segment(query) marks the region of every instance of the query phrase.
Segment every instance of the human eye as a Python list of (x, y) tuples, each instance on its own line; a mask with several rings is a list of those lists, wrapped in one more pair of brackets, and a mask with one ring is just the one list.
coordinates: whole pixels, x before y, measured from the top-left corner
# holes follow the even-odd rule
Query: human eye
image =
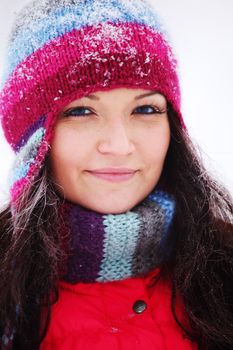
[(159, 109), (158, 107), (150, 105), (143, 105), (138, 107), (134, 110), (137, 111), (135, 114), (144, 114), (148, 115), (161, 114), (165, 113), (167, 110), (166, 108), (162, 109)]
[[(88, 116), (94, 113), (88, 108), (83, 106), (81, 106), (77, 107), (71, 108), (65, 111), (62, 112), (63, 116), (67, 117), (71, 116), (70, 117), (76, 116), (74, 117), (81, 117)], [(90, 113), (86, 112), (89, 111)]]

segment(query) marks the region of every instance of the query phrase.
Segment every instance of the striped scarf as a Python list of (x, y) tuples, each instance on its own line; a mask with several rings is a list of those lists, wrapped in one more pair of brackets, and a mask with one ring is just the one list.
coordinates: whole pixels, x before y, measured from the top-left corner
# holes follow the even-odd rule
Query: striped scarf
[(134, 276), (139, 276), (145, 274), (163, 263), (170, 255), (173, 244), (173, 238), (169, 234), (175, 210), (175, 200), (171, 195), (161, 190), (156, 190), (146, 197), (143, 201), (127, 212), (120, 214), (102, 214), (69, 202), (62, 204), (60, 210), (60, 214), (65, 224), (65, 229), (70, 229), (70, 240), (69, 244), (70, 248), (66, 271), (65, 270), (63, 279), (70, 283), (85, 282), (105, 282), (125, 279)]
[[(143, 201), (127, 212), (120, 214), (102, 214), (72, 203), (67, 201), (60, 206), (59, 211), (59, 217), (61, 221), (62, 233), (63, 237), (67, 236), (67, 231), (69, 237), (68, 252), (69, 250), (68, 259), (64, 272), (63, 279), (70, 283), (87, 282), (107, 282), (121, 280), (135, 276), (141, 276), (164, 263), (169, 259), (174, 243), (174, 238), (171, 234), (171, 227), (175, 211), (175, 198), (163, 190), (155, 190), (146, 197)], [(1, 341), (1, 349), (8, 350), (12, 349), (14, 334), (16, 333), (16, 329), (6, 325)]]

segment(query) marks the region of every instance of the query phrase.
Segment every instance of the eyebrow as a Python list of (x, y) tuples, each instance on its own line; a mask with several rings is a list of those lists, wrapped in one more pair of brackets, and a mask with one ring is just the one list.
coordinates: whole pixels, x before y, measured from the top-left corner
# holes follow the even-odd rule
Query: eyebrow
[[(158, 94), (160, 93), (156, 91), (152, 91), (154, 92), (147, 93), (140, 95), (136, 96), (135, 99), (136, 100), (149, 96), (156, 94)], [(94, 100), (99, 100), (99, 97), (98, 97), (94, 95), (89, 95), (84, 97), (87, 98)]]

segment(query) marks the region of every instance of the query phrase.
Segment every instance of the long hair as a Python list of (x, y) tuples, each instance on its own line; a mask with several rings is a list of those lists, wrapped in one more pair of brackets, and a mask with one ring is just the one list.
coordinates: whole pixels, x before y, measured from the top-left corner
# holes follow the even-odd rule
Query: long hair
[[(233, 246), (232, 199), (228, 191), (208, 174), (199, 155), (188, 134), (181, 126), (176, 114), (170, 106), (168, 114), (171, 131), (171, 140), (160, 181), (161, 185), (175, 195), (177, 207), (172, 230), (176, 237), (174, 253), (168, 263), (162, 267), (160, 277), (172, 276), (172, 290), (171, 307), (175, 320), (188, 337), (198, 342), (200, 349), (216, 350), (233, 349)], [(6, 323), (16, 328), (13, 349), (36, 350), (46, 334), (50, 320), (52, 304), (57, 301), (59, 296), (58, 283), (60, 272), (60, 267), (66, 256), (59, 233), (58, 207), (61, 200), (56, 191), (49, 172), (49, 158), (47, 158), (37, 178), (27, 192), (22, 197), (21, 208), (13, 221), (9, 204), (0, 214), (0, 325), (2, 334)], [(189, 323), (189, 327), (180, 320), (176, 312), (176, 299), (178, 295), (182, 296)], [(19, 306), (18, 313), (14, 310)], [(40, 310), (44, 310), (43, 317)], [(69, 240), (68, 233), (66, 239)]]
[[(186, 332), (187, 336), (196, 340), (199, 344), (200, 349), (229, 350), (233, 348), (233, 292), (232, 288), (233, 282), (233, 203), (231, 195), (222, 184), (214, 179), (206, 169), (201, 158), (201, 154), (191, 141), (187, 131), (181, 129), (174, 112), (171, 107), (170, 118), (171, 134), (171, 142), (164, 169), (166, 184), (177, 200), (177, 207), (173, 229), (173, 233), (176, 237), (176, 244), (174, 257), (170, 262), (170, 271), (172, 271), (173, 290), (172, 297), (172, 309), (175, 319)], [(175, 312), (175, 301), (178, 293), (183, 297), (187, 314), (192, 331), (187, 330), (180, 322)]]
[(51, 305), (58, 300), (58, 292), (57, 283), (62, 272), (62, 267), (66, 257), (66, 253), (63, 248), (63, 242), (66, 237), (59, 236), (59, 232), (62, 225), (61, 220), (58, 220), (58, 207), (62, 200), (58, 195), (48, 173), (49, 169), (48, 158), (46, 158), (45, 163), (37, 178), (29, 189), (23, 194), (18, 203), (19, 207), (13, 219), (10, 206), (5, 207), (0, 215), (0, 323), (1, 333), (3, 334), (7, 325), (8, 333), (14, 328), (17, 330), (14, 340), (13, 349), (36, 350), (44, 337), (49, 323)]

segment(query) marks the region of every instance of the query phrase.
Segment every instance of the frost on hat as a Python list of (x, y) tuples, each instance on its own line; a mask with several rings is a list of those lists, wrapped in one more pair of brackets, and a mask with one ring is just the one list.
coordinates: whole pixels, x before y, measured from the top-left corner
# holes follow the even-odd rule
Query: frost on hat
[(184, 125), (180, 109), (180, 90), (177, 72), (177, 63), (172, 51), (167, 34), (153, 7), (144, 0), (38, 0), (29, 3), (18, 15), (15, 21), (9, 42), (2, 89), (0, 95), (0, 110), (2, 126), (7, 140), (16, 154), (15, 160), (9, 178), (11, 201), (15, 203), (24, 190), (32, 181), (38, 173), (49, 150), (55, 121), (58, 113), (62, 108), (73, 100), (80, 98), (96, 91), (119, 87), (140, 88), (158, 91), (163, 94), (171, 104), (176, 112), (183, 126)]

